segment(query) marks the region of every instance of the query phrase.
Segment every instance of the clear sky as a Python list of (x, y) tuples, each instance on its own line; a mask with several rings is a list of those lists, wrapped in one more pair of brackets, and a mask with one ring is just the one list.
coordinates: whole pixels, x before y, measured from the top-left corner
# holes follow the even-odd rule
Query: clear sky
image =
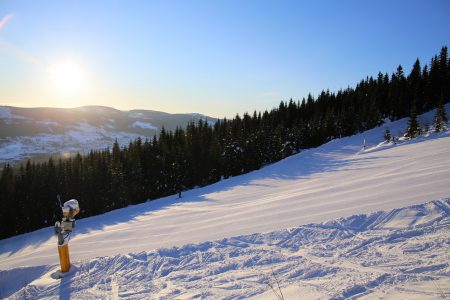
[(424, 64), (445, 45), (450, 46), (450, 1), (425, 0), (367, 1), (363, 0), (265, 1), (260, 0), (168, 1), (36, 1), (0, 0), (0, 105), (31, 106), (74, 107), (86, 105), (103, 105), (125, 110), (134, 109), (150, 109), (171, 112), (197, 112), (216, 117), (229, 117), (249, 111), (271, 109), (282, 100), (301, 99), (309, 93), (316, 95), (323, 89), (334, 91), (354, 85), (367, 75), (376, 75), (379, 71), (392, 73), (400, 63), (408, 73), (417, 56)]

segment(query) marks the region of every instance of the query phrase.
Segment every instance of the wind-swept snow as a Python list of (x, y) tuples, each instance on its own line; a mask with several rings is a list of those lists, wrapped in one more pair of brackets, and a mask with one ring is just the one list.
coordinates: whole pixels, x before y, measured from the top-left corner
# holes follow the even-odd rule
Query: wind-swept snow
[[(69, 297), (79, 299), (182, 299), (195, 298), (218, 299), (248, 298), (259, 294), (258, 299), (276, 299), (275, 293), (286, 293), (286, 299), (299, 299), (308, 295), (308, 299), (319, 298), (341, 299), (360, 296), (386, 297), (388, 292), (392, 295), (412, 293), (417, 298), (440, 298), (439, 291), (433, 285), (439, 286), (446, 291), (450, 286), (450, 199), (413, 206), (365, 215), (357, 215), (320, 224), (312, 224), (274, 232), (239, 236), (208, 242), (100, 258), (77, 261), (69, 274), (59, 282), (49, 279), (58, 267), (32, 267), (0, 272), (0, 283), (7, 288), (4, 296), (35, 298)], [(275, 291), (270, 290), (269, 285), (273, 286)], [(18, 277), (27, 284), (25, 287)], [(416, 288), (417, 283), (423, 288)]]

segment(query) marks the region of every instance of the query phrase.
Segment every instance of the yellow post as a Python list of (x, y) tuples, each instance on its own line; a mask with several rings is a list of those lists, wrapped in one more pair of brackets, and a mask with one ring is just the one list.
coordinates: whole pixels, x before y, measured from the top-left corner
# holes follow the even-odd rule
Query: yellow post
[(58, 250), (60, 261), (61, 271), (64, 272), (68, 272), (70, 268), (69, 250), (68, 245), (69, 244), (64, 244), (62, 245), (58, 245)]

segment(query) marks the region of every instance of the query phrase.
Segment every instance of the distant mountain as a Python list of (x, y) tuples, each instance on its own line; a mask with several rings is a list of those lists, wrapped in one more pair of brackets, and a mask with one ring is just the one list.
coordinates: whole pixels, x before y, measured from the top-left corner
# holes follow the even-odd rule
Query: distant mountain
[(137, 110), (123, 111), (108, 107), (98, 106), (87, 106), (76, 108), (27, 108), (4, 106), (0, 106), (0, 163), (20, 161), (29, 158), (48, 158), (49, 154), (55, 155), (62, 154), (66, 156), (78, 152), (85, 153), (92, 149), (103, 149), (111, 146), (115, 139), (123, 145), (140, 136), (144, 138), (151, 138), (163, 128), (173, 130), (178, 126), (185, 127), (190, 121), (205, 120), (213, 124), (216, 119), (196, 113), (190, 114), (171, 114), (163, 112), (148, 110)]

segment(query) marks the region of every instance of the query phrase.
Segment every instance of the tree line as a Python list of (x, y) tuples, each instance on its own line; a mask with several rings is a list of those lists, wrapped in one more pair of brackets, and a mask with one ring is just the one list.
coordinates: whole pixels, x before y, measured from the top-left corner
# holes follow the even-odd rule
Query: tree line
[(74, 158), (56, 160), (51, 159), (43, 163), (28, 162), (16, 171), (9, 165), (4, 166), (0, 179), (0, 239), (52, 225), (60, 216), (60, 210), (56, 203), (56, 195), (60, 194), (63, 199), (78, 198), (82, 210), (79, 216), (86, 217), (169, 195), (198, 186), (203, 186), (257, 169), (308, 148), (319, 146), (331, 139), (355, 134), (380, 125), (387, 118), (394, 120), (408, 116), (412, 109), (418, 114), (431, 110), (441, 102), (446, 103), (450, 98), (450, 64), (447, 47), (443, 47), (438, 55), (433, 56), (429, 65), (422, 66), (418, 58), (407, 76), (400, 64), (392, 75), (379, 73), (376, 77), (367, 77), (359, 82), (355, 87), (343, 89), (337, 92), (323, 91), (315, 98), (311, 94), (299, 101), (284, 101), (270, 111), (246, 113), (242, 116), (238, 115), (231, 119), (220, 119), (214, 125), (202, 120), (189, 123), (187, 127), (169, 131), (162, 129), (158, 137), (143, 140), (139, 138), (122, 147), (116, 141), (111, 148), (98, 151), (93, 150), (87, 155), (77, 154)]

